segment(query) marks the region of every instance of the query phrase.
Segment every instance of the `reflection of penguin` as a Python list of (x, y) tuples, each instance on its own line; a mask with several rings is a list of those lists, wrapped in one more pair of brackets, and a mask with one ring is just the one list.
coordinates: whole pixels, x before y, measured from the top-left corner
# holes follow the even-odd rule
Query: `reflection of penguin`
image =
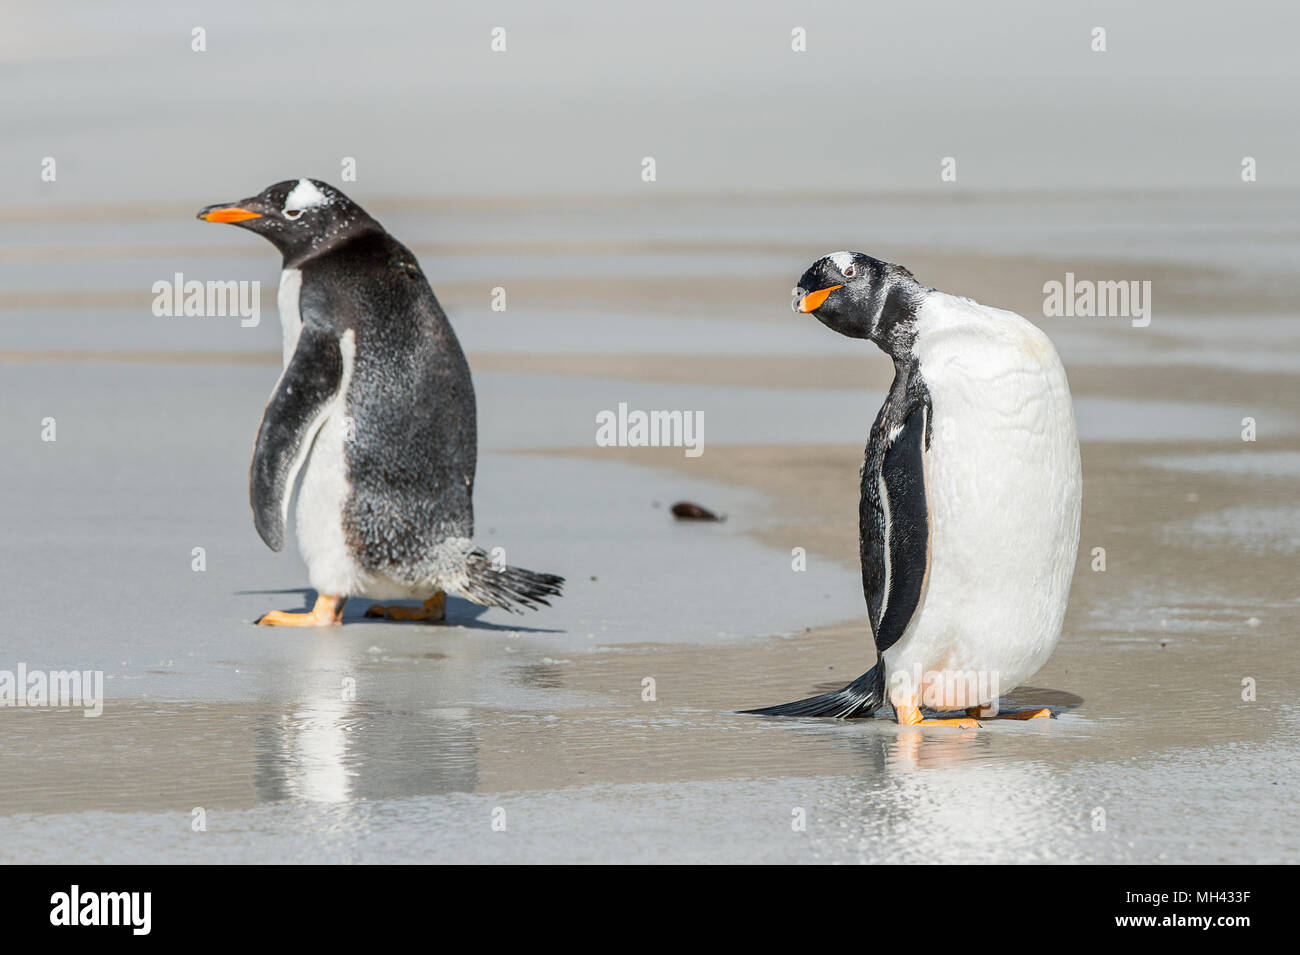
[(270, 240), (285, 257), (278, 299), (284, 335), (285, 367), (262, 419), (251, 471), (251, 498), (256, 528), (273, 551), (283, 547), (288, 507), (297, 473), (304, 469), (296, 516), (299, 544), (319, 599), (308, 613), (269, 612), (259, 623), (310, 626), (338, 623), (348, 596), (425, 600), (424, 609), (371, 607), (368, 612), (406, 619), (442, 619), (446, 589), (482, 604), (513, 610), (545, 603), (560, 592), (562, 578), (494, 564), (472, 541), (472, 491), (476, 462), (475, 400), (468, 366), (452, 329), (413, 255), (346, 196), (320, 181), (303, 179), (281, 182), (242, 202), (205, 208), (199, 218), (237, 224)]
[(443, 712), (438, 713), (339, 700), (336, 694), (300, 704), (287, 713), (259, 716), (254, 724), (255, 764), (254, 783), (259, 801), (269, 802), (289, 799), (315, 803), (332, 803), (458, 792), (474, 792), (478, 785), (476, 738), (469, 721), (469, 713)]
[[(879, 660), (871, 670), (840, 691), (753, 712), (786, 716), (869, 716), (889, 698), (900, 723), (975, 723), (970, 719), (922, 720), (919, 707), (987, 716), (982, 708), (996, 707), (999, 688), (1010, 690), (1043, 666), (1059, 639), (1076, 557), (1081, 503), (1080, 461), (1070, 394), (1063, 368), (1049, 338), (1021, 316), (921, 287), (907, 270), (857, 253), (839, 252), (818, 260), (801, 278), (794, 307), (846, 336), (872, 340), (895, 361), (895, 379), (872, 429), (862, 471), (860, 539), (864, 591)], [(1051, 715), (1043, 709), (1013, 714), (1015, 718)]]

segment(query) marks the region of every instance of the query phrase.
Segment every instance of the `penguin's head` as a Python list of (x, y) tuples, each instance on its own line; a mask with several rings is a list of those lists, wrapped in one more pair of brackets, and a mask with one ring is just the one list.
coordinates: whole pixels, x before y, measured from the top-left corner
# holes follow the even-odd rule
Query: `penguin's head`
[(888, 344), (899, 323), (911, 315), (915, 296), (921, 289), (906, 268), (873, 258), (860, 252), (840, 251), (821, 257), (805, 272), (793, 292), (792, 308), (797, 313), (812, 314), (826, 326), (846, 336), (872, 340), (889, 352)]
[(279, 249), (287, 262), (304, 258), (339, 237), (377, 225), (371, 217), (339, 190), (319, 180), (298, 179), (283, 181), (270, 186), (257, 195), (237, 202), (209, 206), (198, 212), (198, 218), (206, 221), (234, 224), (262, 235)]

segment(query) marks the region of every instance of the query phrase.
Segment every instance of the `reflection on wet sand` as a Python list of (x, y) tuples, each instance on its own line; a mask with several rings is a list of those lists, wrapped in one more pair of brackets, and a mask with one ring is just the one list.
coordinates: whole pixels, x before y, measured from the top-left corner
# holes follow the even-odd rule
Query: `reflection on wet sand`
[[(228, 836), (253, 828), (294, 858), (365, 858), (365, 845), (384, 846), (385, 858), (435, 858), (599, 860), (621, 852), (618, 834), (668, 826), (670, 858), (864, 861), (1114, 861), (1196, 850), (1233, 856), (1219, 834), (1179, 844), (1181, 824), (1160, 795), (1177, 785), (1183, 814), (1203, 812), (1226, 778), (1238, 778), (1262, 799), (1283, 771), (1273, 744), (1252, 742), (1252, 720), (1214, 719), (1221, 740), (1236, 726), (1239, 739), (1207, 756), (1193, 747), (1152, 754), (1130, 720), (1089, 718), (1060, 691), (1026, 688), (1011, 695), (1007, 705), (1057, 704), (1063, 717), (1029, 723), (987, 723), (978, 731), (898, 726), (886, 719), (847, 722), (757, 719), (723, 711), (713, 705), (730, 690), (711, 691), (697, 658), (671, 666), (683, 653), (648, 647), (558, 661), (538, 655), (512, 665), (507, 681), (548, 687), (579, 704), (559, 713), (458, 706), (414, 709), (325, 693), (292, 705), (120, 703), (94, 721), (73, 712), (0, 711), (0, 744), (7, 757), (3, 804), (9, 851), (30, 854), (55, 813), (63, 832), (79, 831), (107, 810), (122, 813), (109, 829), (137, 831), (136, 849), (103, 847), (108, 858), (148, 859), (159, 853), (218, 851), (179, 841), (195, 805), (205, 807), (222, 858), (244, 858)], [(489, 808), (506, 805), (523, 842), (481, 842)], [(759, 650), (786, 664), (804, 659), (819, 640), (783, 640)], [(662, 693), (686, 699), (645, 702), (629, 674), (656, 672)], [(807, 810), (807, 835), (781, 842), (794, 806)], [(1295, 728), (1297, 715), (1271, 708), (1256, 715)], [(320, 665), (342, 663), (324, 646)], [(751, 838), (768, 826), (775, 843)], [(1220, 819), (1220, 828), (1245, 824), (1234, 817)], [(1099, 809), (1110, 828), (1094, 828)]]
[(476, 791), (476, 742), (468, 721), (361, 704), (322, 700), (286, 713), (258, 715), (253, 727), (256, 802), (261, 803), (289, 800), (332, 803), (388, 797)]
[[(261, 802), (296, 800), (317, 803), (338, 803), (353, 800), (474, 790), (476, 783), (474, 736), (466, 720), (418, 713), (358, 699), (358, 678), (344, 675), (335, 687), (284, 712), (260, 714), (253, 719), (256, 801)], [(351, 651), (341, 641), (321, 640), (312, 644), (307, 668), (330, 673), (347, 673), (353, 668)], [(455, 668), (454, 660), (441, 665)]]

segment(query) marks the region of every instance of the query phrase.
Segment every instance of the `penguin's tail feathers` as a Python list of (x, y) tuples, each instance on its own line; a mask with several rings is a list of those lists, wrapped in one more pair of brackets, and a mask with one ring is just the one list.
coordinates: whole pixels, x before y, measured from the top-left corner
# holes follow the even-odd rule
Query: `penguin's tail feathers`
[(884, 660), (879, 660), (869, 671), (841, 689), (790, 703), (741, 712), (756, 715), (791, 717), (828, 717), (842, 719), (871, 717), (886, 701)]
[(481, 605), (503, 609), (515, 613), (550, 605), (548, 598), (560, 596), (564, 577), (540, 573), (495, 561), (481, 549), (475, 548), (468, 553), (463, 564), (459, 590), (464, 597)]

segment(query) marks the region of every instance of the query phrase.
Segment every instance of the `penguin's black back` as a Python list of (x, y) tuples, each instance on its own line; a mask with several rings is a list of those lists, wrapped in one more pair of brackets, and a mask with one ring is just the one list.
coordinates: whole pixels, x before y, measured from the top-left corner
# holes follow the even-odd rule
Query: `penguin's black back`
[(350, 490), (342, 518), (347, 545), (363, 568), (414, 581), (426, 576), (437, 545), (448, 538), (470, 538), (473, 532), (472, 493), (476, 462), (476, 406), (469, 366), (453, 330), (412, 253), (384, 231), (373, 228), (304, 261), (299, 306), (304, 322), (329, 322), (340, 338), (350, 330), (354, 336), (354, 360), (343, 408), (351, 420), (350, 438), (344, 443)]

